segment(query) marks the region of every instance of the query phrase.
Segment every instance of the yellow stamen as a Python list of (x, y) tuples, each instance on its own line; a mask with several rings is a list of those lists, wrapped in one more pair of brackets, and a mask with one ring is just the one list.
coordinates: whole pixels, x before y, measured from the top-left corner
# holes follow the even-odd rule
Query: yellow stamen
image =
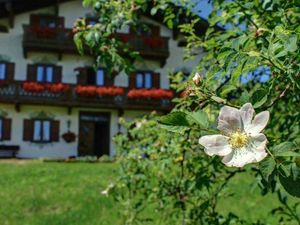
[(238, 131), (234, 131), (236, 132), (231, 133), (229, 137), (229, 144), (233, 147), (231, 148), (235, 149), (241, 148), (245, 146), (249, 143), (249, 137), (246, 133)]

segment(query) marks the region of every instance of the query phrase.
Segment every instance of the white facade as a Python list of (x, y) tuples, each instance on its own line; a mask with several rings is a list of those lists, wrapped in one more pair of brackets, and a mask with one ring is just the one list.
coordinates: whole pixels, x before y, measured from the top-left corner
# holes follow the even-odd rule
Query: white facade
[[(16, 145), (21, 146), (16, 157), (26, 158), (49, 157), (69, 157), (78, 155), (78, 138), (73, 143), (66, 143), (60, 136), (69, 130), (79, 135), (79, 116), (80, 112), (108, 112), (110, 115), (109, 131), (110, 141), (110, 155), (114, 155), (114, 147), (111, 138), (119, 132), (118, 121), (118, 109), (113, 109), (85, 108), (73, 107), (70, 114), (67, 107), (57, 106), (22, 104), (21, 102), (18, 110), (16, 110), (15, 104), (4, 103), (0, 103), (0, 111), (8, 118), (12, 118), (11, 135), (11, 140), (0, 141), (0, 145)], [(76, 72), (73, 70), (78, 67), (91, 66), (93, 62), (92, 58), (87, 56), (81, 56), (74, 54), (63, 54), (61, 60), (58, 59), (57, 54), (46, 52), (29, 52), (26, 59), (24, 56), (22, 44), (23, 34), (23, 24), (29, 24), (30, 14), (53, 13), (54, 7), (47, 7), (17, 15), (15, 16), (14, 27), (10, 29), (8, 33), (0, 33), (0, 61), (9, 61), (15, 63), (14, 80), (26, 81), (27, 65), (35, 63), (50, 63), (62, 66), (62, 83), (76, 84)], [(160, 24), (148, 18), (144, 18), (147, 22), (160, 26), (160, 36), (169, 37), (169, 47), (170, 55), (163, 67), (160, 66), (160, 62), (153, 60), (146, 60), (142, 63), (136, 64), (136, 69), (146, 70), (150, 70), (161, 74), (160, 81), (160, 88), (169, 89), (169, 83), (168, 74), (173, 71), (188, 70), (192, 71), (193, 67), (199, 59), (187, 62), (183, 62), (183, 48), (178, 47), (177, 41), (172, 38), (172, 31)], [(60, 121), (60, 127), (59, 132), (60, 138), (58, 142), (44, 143), (35, 143), (23, 140), (23, 123), (24, 119), (32, 118), (34, 114), (41, 112), (49, 113), (55, 119)], [(80, 0), (63, 3), (59, 4), (59, 16), (65, 17), (65, 28), (71, 28), (75, 20), (80, 17), (85, 17), (92, 13), (91, 9), (83, 8)], [(114, 85), (122, 87), (128, 87), (128, 76), (122, 72), (115, 78)], [(144, 110), (130, 110), (124, 109), (123, 117), (131, 119), (139, 115), (144, 115), (148, 112)], [(8, 18), (0, 19), (0, 24), (8, 24)], [(67, 121), (70, 121), (68, 127)]]

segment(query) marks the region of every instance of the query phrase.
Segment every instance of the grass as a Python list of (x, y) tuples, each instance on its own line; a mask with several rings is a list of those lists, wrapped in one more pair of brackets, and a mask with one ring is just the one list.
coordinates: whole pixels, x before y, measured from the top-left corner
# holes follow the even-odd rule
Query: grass
[[(112, 199), (106, 197), (100, 194), (100, 193), (115, 176), (117, 164), (83, 163), (45, 163), (38, 161), (29, 161), (5, 160), (0, 162), (0, 190), (0, 225), (40, 225), (44, 224), (51, 225), (116, 225), (121, 223), (118, 217), (117, 208)], [(264, 197), (260, 196), (258, 190), (251, 192), (249, 188), (252, 178), (243, 175), (234, 178), (230, 185), (229, 191), (235, 193), (235, 196), (220, 201), (220, 209), (225, 215), (231, 211), (245, 219), (253, 220), (258, 218), (262, 221), (269, 224), (277, 224), (277, 219), (269, 214), (270, 209), (277, 203), (276, 197), (271, 195)]]

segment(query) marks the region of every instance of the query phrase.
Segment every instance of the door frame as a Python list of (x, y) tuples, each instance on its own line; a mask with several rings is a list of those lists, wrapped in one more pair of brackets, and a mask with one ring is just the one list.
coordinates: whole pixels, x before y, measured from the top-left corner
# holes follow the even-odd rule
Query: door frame
[(109, 139), (108, 143), (109, 151), (109, 157), (111, 153), (111, 112), (107, 112), (91, 111), (79, 111), (78, 124), (78, 141), (77, 148), (78, 156), (80, 156), (79, 147), (79, 142), (80, 127), (81, 117), (82, 115), (95, 116), (107, 116), (108, 120), (108, 127)]

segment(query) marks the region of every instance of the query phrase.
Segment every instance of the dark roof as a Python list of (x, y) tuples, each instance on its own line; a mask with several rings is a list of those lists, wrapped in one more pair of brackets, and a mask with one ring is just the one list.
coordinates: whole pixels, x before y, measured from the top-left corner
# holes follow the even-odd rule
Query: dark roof
[(12, 13), (14, 14), (18, 14), (29, 11), (53, 5), (56, 5), (57, 3), (69, 1), (71, 0), (0, 0), (0, 18), (9, 16), (10, 11), (14, 12)]

